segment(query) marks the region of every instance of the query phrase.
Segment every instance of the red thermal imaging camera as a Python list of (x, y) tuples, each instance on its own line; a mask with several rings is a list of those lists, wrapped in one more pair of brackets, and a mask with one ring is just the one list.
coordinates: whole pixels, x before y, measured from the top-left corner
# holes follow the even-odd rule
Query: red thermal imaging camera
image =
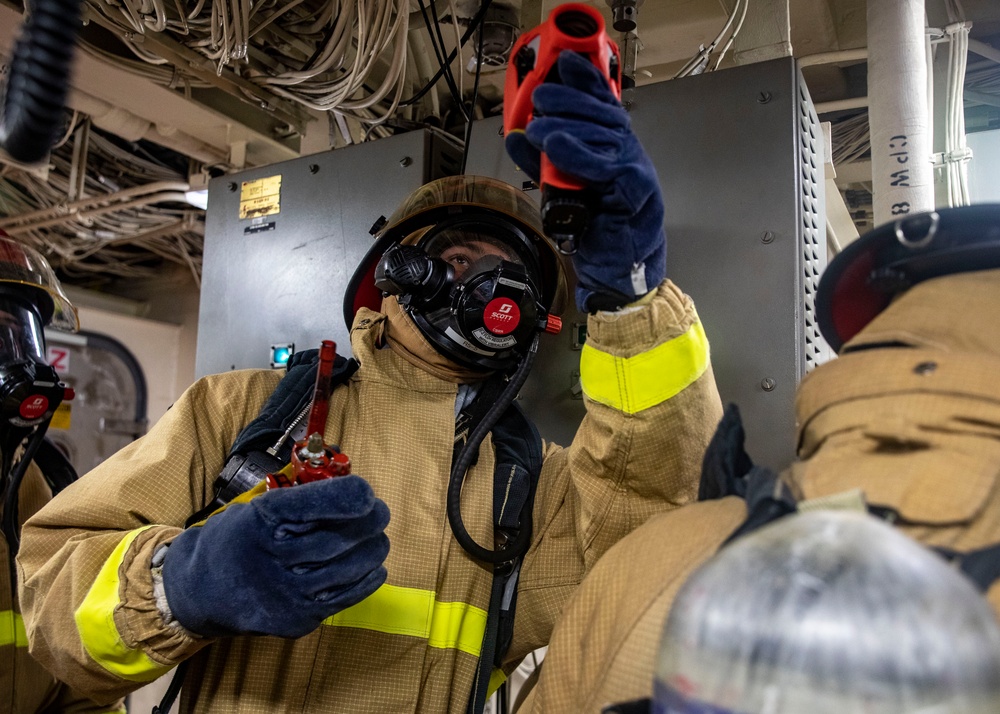
[[(513, 47), (505, 79), (504, 112), (504, 133), (523, 130), (531, 120), (533, 109), (531, 94), (538, 85), (545, 82), (559, 82), (557, 60), (563, 50), (575, 51), (589, 59), (603, 74), (615, 96), (621, 98), (621, 72), (618, 47), (606, 33), (604, 19), (597, 9), (578, 3), (567, 3), (554, 8), (546, 22), (521, 36)], [(556, 170), (543, 153), (541, 157), (541, 217), (545, 233), (563, 254), (575, 254), (590, 217), (582, 181)]]

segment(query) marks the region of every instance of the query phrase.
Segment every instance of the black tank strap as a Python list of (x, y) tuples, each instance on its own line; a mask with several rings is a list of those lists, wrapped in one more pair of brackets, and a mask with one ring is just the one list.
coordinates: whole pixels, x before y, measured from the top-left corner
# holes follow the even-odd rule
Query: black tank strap
[(78, 479), (78, 474), (66, 455), (51, 441), (46, 437), (42, 441), (34, 458), (35, 463), (41, 471), (54, 496)]
[(1000, 543), (965, 553), (945, 548), (932, 548), (935, 552), (954, 564), (985, 594), (1000, 577)]
[(733, 495), (745, 497), (747, 488), (745, 477), (754, 466), (744, 447), (745, 433), (738, 407), (730, 402), (726, 407), (715, 432), (706, 449), (704, 457), (698, 496), (699, 501), (714, 500)]
[(777, 473), (767, 468), (754, 465), (744, 448), (745, 434), (738, 406), (729, 403), (706, 450), (699, 489), (699, 501), (720, 499), (729, 496), (737, 496), (747, 501), (747, 519), (726, 539), (724, 545), (796, 511), (796, 500)]
[[(534, 496), (542, 466), (542, 441), (537, 429), (516, 404), (511, 404), (491, 428), (495, 456), (493, 501), (494, 533), (496, 539), (512, 543), (524, 529), (531, 532)], [(477, 671), (467, 710), (468, 714), (478, 714), (484, 710), (492, 669), (501, 665), (512, 640), (517, 598), (517, 583), (524, 552), (511, 554), (511, 559), (495, 566), (486, 628)], [(456, 423), (456, 435), (453, 460), (458, 458), (467, 437), (477, 426), (496, 402), (505, 385), (503, 377), (498, 375), (486, 381), (473, 401), (460, 413)]]

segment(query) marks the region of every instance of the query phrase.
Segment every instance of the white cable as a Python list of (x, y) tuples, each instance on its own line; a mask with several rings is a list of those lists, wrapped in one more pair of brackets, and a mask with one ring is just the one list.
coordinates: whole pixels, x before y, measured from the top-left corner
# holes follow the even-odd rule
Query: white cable
[(713, 51), (732, 26), (739, 11), (744, 3), (744, 0), (737, 0), (725, 24), (713, 41), (706, 45), (701, 45), (698, 52), (674, 75), (675, 79), (681, 77), (701, 73), (707, 65)]
[(74, 109), (71, 120), (66, 131), (62, 137), (52, 148), (52, 151), (63, 146), (69, 139), (76, 127), (79, 116), (79, 112)]
[[(954, 190), (953, 205), (960, 206), (968, 205), (970, 201), (968, 185), (968, 162), (972, 154), (967, 148), (964, 113), (964, 85), (968, 55), (968, 43), (971, 24), (963, 22), (946, 28), (946, 32), (951, 31), (955, 60), (950, 82), (955, 86), (952, 95), (952, 115), (950, 159), (954, 180)], [(960, 3), (955, 0), (961, 13)]]
[[(407, 77), (409, 6), (405, 0), (332, 0), (320, 4), (294, 0), (284, 4), (273, 0), (214, 0), (206, 6), (205, 0), (197, 0), (185, 18), (180, 10), (177, 18), (166, 11), (166, 0), (88, 0), (103, 15), (113, 14), (121, 19), (110, 23), (135, 56), (145, 64), (166, 63), (129, 38), (128, 32), (142, 32), (142, 22), (152, 28), (165, 27), (164, 33), (213, 62), (219, 74), (228, 66), (240, 76), (270, 89), (278, 95), (317, 110), (328, 111), (340, 108), (367, 123), (384, 121), (399, 107)], [(153, 81), (175, 87), (189, 77), (192, 86), (201, 86), (182, 67), (160, 74), (148, 74)], [(255, 47), (268, 47), (268, 57), (262, 66), (255, 60), (246, 65), (253, 41)], [(381, 78), (377, 87), (368, 90), (373, 73)], [(361, 108), (376, 108), (375, 115), (360, 115)], [(457, 16), (453, 9), (453, 24), (457, 24)], [(183, 9), (184, 0), (174, 0)], [(303, 61), (312, 58), (307, 67)]]
[[(174, 189), (188, 185), (174, 171), (154, 162), (136, 157), (95, 133), (91, 137), (86, 186), (88, 198), (66, 205), (72, 151), (68, 147), (58, 147), (51, 155), (48, 182), (18, 168), (0, 174), (0, 212), (19, 225), (11, 230), (22, 239), (43, 251), (61, 271), (69, 275), (101, 274), (135, 278), (147, 277), (155, 273), (157, 267), (148, 265), (150, 254), (186, 266), (197, 282), (200, 271), (203, 212), (188, 208), (183, 202), (183, 193)], [(115, 176), (116, 185), (102, 177)]]
[[(434, 73), (429, 58), (423, 33), (415, 32), (409, 34), (409, 42), (413, 45), (409, 53), (415, 60), (416, 70), (414, 80), (415, 89), (419, 90), (421, 77), (431, 77)], [(427, 93), (431, 106), (431, 116), (440, 117), (440, 99), (436, 82)], [(417, 47), (417, 42), (421, 42), (421, 46)]]
[(720, 53), (714, 66), (714, 70), (718, 70), (726, 54), (734, 42), (741, 30), (745, 21), (749, 4), (749, 0), (743, 0), (743, 10), (739, 21), (730, 37)]
[[(448, 0), (451, 13), (452, 23), (455, 37), (457, 65), (459, 69), (458, 73), (459, 91), (459, 97), (465, 97), (464, 84), (464, 66), (463, 49), (461, 39), (461, 33), (458, 22), (458, 14), (453, 0)], [(442, 45), (442, 52), (446, 51)], [(454, 61), (450, 67), (455, 64)]]

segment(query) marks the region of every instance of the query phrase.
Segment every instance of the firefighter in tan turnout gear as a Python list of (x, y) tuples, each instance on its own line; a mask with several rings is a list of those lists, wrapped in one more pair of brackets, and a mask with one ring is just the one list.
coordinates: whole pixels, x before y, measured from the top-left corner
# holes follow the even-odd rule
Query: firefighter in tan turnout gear
[(46, 712), (90, 713), (123, 711), (120, 701), (107, 700), (102, 706), (68, 688), (29, 656), (27, 640), (16, 590), (15, 563), (22, 523), (76, 476), (71, 467), (44, 438), (52, 415), (67, 393), (52, 367), (46, 363), (43, 329), (47, 325), (74, 332), (79, 326), (76, 314), (47, 261), (35, 249), (19, 244), (0, 230), (0, 507), (2, 511), (0, 598), (0, 714), (26, 714)]
[(265, 492), (259, 485), (210, 516), (219, 473), (226, 488), (240, 479), (230, 450), (249, 428), (264, 421), (301, 364), (291, 366), (285, 379), (273, 371), (240, 371), (207, 377), (194, 384), (146, 435), (85, 476), (27, 522), (20, 556), (25, 623), (32, 653), (52, 672), (100, 701), (111, 701), (186, 662), (181, 711), (214, 712), (461, 712), (481, 710), (487, 692), (529, 652), (547, 643), (554, 622), (585, 573), (609, 547), (652, 515), (694, 500), (703, 451), (722, 413), (702, 327), (691, 300), (666, 279), (663, 202), (652, 165), (629, 128), (627, 115), (592, 66), (571, 56), (559, 65), (563, 84), (536, 89), (535, 102), (547, 117), (510, 141), (511, 155), (536, 178), (540, 147), (563, 172), (581, 174), (592, 194), (594, 213), (574, 263), (579, 279), (576, 300), (590, 318), (580, 367), (588, 412), (571, 446), (546, 445), (511, 402), (530, 367), (540, 330), (556, 330), (562, 280), (557, 256), (541, 236), (538, 212), (518, 190), (490, 179), (463, 176), (437, 180), (418, 191), (387, 221), (348, 292), (354, 370), (338, 364), (322, 438), (350, 457), (354, 474)]
[[(728, 410), (707, 454), (698, 503), (658, 516), (615, 545), (587, 576), (558, 623), (536, 686), (522, 712), (598, 712), (606, 705), (649, 698), (661, 630), (681, 585), (724, 544), (784, 513), (857, 502), (861, 494), (869, 512), (949, 559), (979, 587), (995, 612), (1000, 613), (1000, 386), (1000, 214), (1000, 205), (981, 205), (916, 215), (871, 231), (839, 254), (825, 271), (817, 296), (817, 318), (825, 338), (840, 356), (804, 377), (795, 400), (799, 460), (778, 476), (753, 466), (742, 450), (742, 432), (736, 413)], [(691, 685), (680, 711), (729, 711), (704, 693)], [(984, 711), (958, 703), (941, 711)]]

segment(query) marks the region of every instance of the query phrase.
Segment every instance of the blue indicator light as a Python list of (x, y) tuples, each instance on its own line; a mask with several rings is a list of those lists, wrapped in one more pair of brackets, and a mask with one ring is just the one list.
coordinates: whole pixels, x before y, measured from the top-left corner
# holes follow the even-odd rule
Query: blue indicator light
[(271, 345), (271, 353), (270, 366), (275, 369), (285, 367), (289, 359), (294, 352), (294, 343), (281, 344)]

